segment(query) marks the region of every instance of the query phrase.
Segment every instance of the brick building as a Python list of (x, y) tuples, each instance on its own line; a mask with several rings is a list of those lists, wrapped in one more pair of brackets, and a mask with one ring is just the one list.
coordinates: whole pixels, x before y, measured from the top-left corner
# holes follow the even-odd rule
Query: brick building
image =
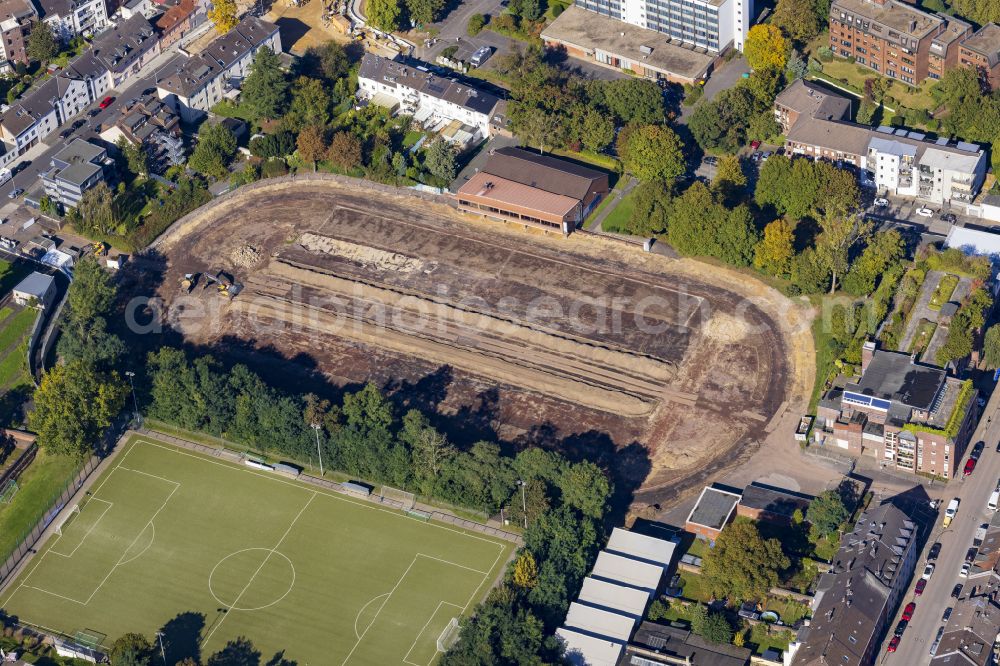
[(686, 519), (685, 530), (693, 534), (697, 537), (713, 543), (717, 539), (723, 528), (735, 518), (741, 495), (723, 489), (710, 486), (706, 486)]
[(978, 419), (976, 391), (971, 384), (948, 376), (944, 369), (916, 363), (908, 354), (879, 350), (869, 341), (862, 350), (862, 374), (859, 379), (827, 393), (819, 404), (812, 442), (853, 457), (871, 456), (884, 466), (910, 472), (949, 478), (954, 476)]
[(960, 44), (958, 51), (959, 65), (975, 68), (994, 91), (1000, 84), (1000, 26), (992, 23), (985, 26)]

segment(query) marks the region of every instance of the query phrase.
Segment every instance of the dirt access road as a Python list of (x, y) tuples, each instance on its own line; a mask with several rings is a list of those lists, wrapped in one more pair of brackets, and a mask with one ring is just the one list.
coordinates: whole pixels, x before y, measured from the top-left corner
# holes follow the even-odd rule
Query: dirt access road
[[(237, 339), (247, 346), (309, 366), (335, 389), (371, 380), (386, 388), (401, 405), (434, 410), (437, 423), (459, 444), (495, 437), (514, 446), (538, 442), (574, 456), (596, 457), (611, 467), (632, 508), (666, 504), (749, 457), (786, 409), (798, 410), (812, 382), (812, 346), (807, 313), (756, 281), (718, 267), (642, 253), (639, 249), (580, 234), (565, 238), (473, 218), (445, 205), (410, 193), (334, 177), (256, 183), (224, 197), (180, 221), (156, 245), (167, 266), (157, 291), (166, 304), (166, 321), (189, 342), (223, 356)], [(190, 295), (179, 288), (184, 273), (213, 273), (230, 272), (245, 288), (232, 302), (200, 284)]]

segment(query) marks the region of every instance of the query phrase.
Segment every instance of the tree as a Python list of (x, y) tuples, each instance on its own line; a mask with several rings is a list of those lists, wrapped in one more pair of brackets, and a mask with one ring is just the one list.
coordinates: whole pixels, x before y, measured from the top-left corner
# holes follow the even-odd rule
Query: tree
[(219, 178), (224, 178), (228, 173), (228, 165), (236, 154), (237, 144), (236, 138), (232, 131), (220, 124), (203, 125), (198, 134), (198, 141), (189, 161), (189, 166), (196, 171)]
[(733, 632), (732, 628), (724, 614), (716, 612), (708, 614), (703, 624), (699, 634), (709, 642), (721, 644), (728, 644), (732, 642), (733, 638)]
[(313, 125), (309, 125), (300, 132), (297, 138), (297, 150), (300, 158), (307, 162), (311, 162), (315, 173), (316, 167), (316, 162), (323, 158), (327, 150), (324, 128)]
[(401, 12), (400, 7), (401, 3), (396, 0), (367, 0), (365, 7), (367, 21), (381, 30), (388, 32), (393, 32), (399, 28), (399, 24)]
[(830, 294), (836, 292), (838, 276), (843, 274), (847, 270), (851, 248), (859, 241), (867, 237), (871, 232), (874, 225), (872, 221), (860, 215), (851, 215), (843, 217), (832, 214), (823, 217), (821, 221), (822, 232), (818, 238), (816, 244), (817, 257), (822, 262), (832, 275)]
[(148, 666), (151, 662), (153, 648), (148, 639), (140, 633), (126, 633), (120, 637), (113, 643), (109, 652), (109, 659), (112, 666)]
[(516, 586), (523, 589), (531, 589), (537, 586), (538, 582), (538, 571), (536, 562), (530, 551), (524, 550), (517, 558), (514, 563), (513, 570), (513, 581)]
[(778, 219), (765, 226), (762, 239), (755, 248), (754, 265), (757, 269), (762, 270), (769, 274), (779, 276), (787, 274), (791, 267), (791, 261), (794, 255), (794, 237), (792, 227), (783, 219)]
[(744, 54), (750, 67), (756, 70), (772, 69), (783, 70), (787, 62), (787, 55), (790, 47), (779, 28), (774, 25), (762, 23), (751, 27), (745, 39)]
[(583, 119), (580, 138), (584, 146), (591, 151), (600, 152), (609, 146), (615, 137), (615, 124), (611, 118), (595, 110), (588, 110)]
[(144, 176), (148, 175), (148, 167), (149, 157), (144, 144), (134, 144), (123, 135), (121, 135), (115, 145), (125, 159), (126, 166), (133, 177)]
[(282, 131), (274, 134), (269, 134), (253, 138), (249, 143), (249, 148), (252, 155), (263, 158), (284, 157), (295, 151), (296, 147), (296, 137), (290, 132), (286, 131)]
[(993, 369), (1000, 368), (1000, 324), (995, 324), (988, 329), (984, 337), (983, 352), (983, 358), (987, 366)]
[(362, 147), (360, 142), (356, 136), (347, 132), (338, 132), (333, 136), (327, 152), (326, 159), (337, 167), (347, 171), (351, 170), (359, 166), (362, 160)]
[(213, 0), (212, 7), (208, 12), (207, 15), (214, 25), (217, 32), (221, 34), (227, 33), (235, 27), (239, 21), (237, 4), (235, 0)]
[(557, 483), (562, 494), (562, 499), (565, 504), (578, 509), (583, 515), (595, 518), (601, 517), (605, 510), (605, 502), (611, 494), (611, 486), (604, 472), (592, 462), (584, 461), (567, 467), (559, 477)]
[(760, 141), (763, 143), (783, 143), (781, 126), (775, 118), (773, 113), (769, 111), (765, 111), (752, 117), (746, 131), (747, 139)]
[(480, 13), (475, 13), (469, 19), (467, 25), (467, 33), (470, 37), (474, 37), (482, 31), (487, 24), (486, 17)]
[(218, 652), (212, 655), (206, 662), (206, 666), (259, 666), (261, 659), (261, 654), (250, 640), (241, 636), (231, 640)]
[(798, 42), (808, 41), (818, 34), (822, 23), (827, 17), (828, 12), (821, 12), (814, 0), (778, 0), (773, 17), (772, 23), (779, 28), (789, 37)]
[(905, 255), (905, 244), (901, 235), (897, 230), (893, 229), (873, 235), (861, 255), (853, 263), (843, 282), (843, 289), (854, 296), (864, 296), (872, 293), (876, 287), (876, 283), (889, 267), (899, 261)]
[(287, 99), (289, 86), (277, 55), (267, 46), (257, 52), (251, 65), (250, 72), (241, 85), (240, 107), (248, 112), (253, 120), (270, 119), (279, 117), (284, 109)]
[(668, 241), (680, 253), (693, 256), (712, 256), (733, 265), (750, 266), (758, 239), (758, 233), (749, 209), (744, 203), (730, 210), (716, 200), (711, 190), (702, 183), (696, 182), (681, 195), (673, 199), (669, 215)]
[(60, 50), (59, 44), (49, 26), (38, 21), (33, 21), (30, 27), (30, 35), (26, 47), (26, 54), (31, 60), (39, 62), (47, 62), (57, 56)]
[(713, 189), (723, 202), (729, 202), (737, 197), (747, 183), (747, 179), (742, 169), (739, 157), (735, 155), (724, 155), (718, 162), (716, 174), (712, 184)]
[(763, 598), (771, 588), (779, 584), (778, 572), (788, 567), (790, 563), (782, 551), (780, 543), (775, 539), (763, 539), (754, 523), (744, 517), (737, 517), (735, 521), (726, 526), (719, 535), (714, 548), (709, 551), (704, 560), (703, 576), (714, 594), (735, 601)]
[(106, 183), (102, 181), (84, 193), (76, 209), (76, 213), (79, 217), (83, 227), (99, 235), (113, 235), (119, 231), (119, 219), (114, 201), (114, 195)]
[(663, 92), (657, 84), (650, 80), (637, 78), (628, 78), (612, 81), (593, 82), (592, 88), (596, 88), (597, 100), (610, 111), (620, 124), (654, 125), (663, 123), (666, 115)]
[(291, 102), (284, 121), (287, 128), (293, 131), (298, 131), (309, 125), (325, 126), (329, 122), (330, 116), (331, 98), (321, 80), (301, 76), (296, 79), (291, 88)]
[(81, 459), (93, 452), (105, 430), (123, 406), (127, 388), (116, 375), (103, 375), (83, 361), (74, 361), (61, 365), (56, 365), (44, 374), (40, 384), (34, 395), (34, 408), (29, 417), (29, 425), (38, 435), (39, 444), (49, 452), (55, 454), (70, 455)]
[(643, 181), (657, 180), (669, 182), (684, 174), (686, 168), (681, 140), (674, 131), (663, 125), (644, 125), (624, 130), (619, 134), (618, 149), (625, 169)]
[(810, 538), (816, 540), (834, 535), (842, 524), (848, 519), (850, 512), (844, 503), (840, 493), (836, 490), (831, 489), (820, 493), (810, 504), (807, 510), (806, 518), (810, 523)]
[(426, 151), (424, 163), (428, 171), (437, 178), (448, 183), (456, 178), (457, 168), (456, 160), (457, 156), (454, 146), (441, 137), (431, 143)]
[(951, 8), (957, 15), (983, 25), (993, 22), (1000, 22), (1000, 6), (993, 0), (951, 0)]

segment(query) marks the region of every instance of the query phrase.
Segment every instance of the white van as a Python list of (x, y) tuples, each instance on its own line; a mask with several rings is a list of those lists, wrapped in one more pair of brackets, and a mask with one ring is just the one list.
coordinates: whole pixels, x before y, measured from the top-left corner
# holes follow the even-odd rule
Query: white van
[(11, 170), (8, 168), (2, 168), (0, 171), (0, 185), (6, 184), (9, 180), (10, 181), (13, 175)]
[(944, 515), (943, 523), (944, 527), (948, 527), (956, 516), (959, 505), (959, 498), (954, 498), (949, 502)]
[(995, 512), (1000, 504), (1000, 491), (994, 491), (990, 496), (988, 501), (987, 506), (989, 510)]

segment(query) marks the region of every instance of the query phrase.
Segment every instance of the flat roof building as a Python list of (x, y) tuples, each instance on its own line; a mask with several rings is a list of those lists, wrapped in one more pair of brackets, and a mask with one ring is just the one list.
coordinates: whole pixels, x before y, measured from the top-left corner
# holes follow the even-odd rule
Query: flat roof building
[(618, 666), (649, 666), (653, 664), (667, 664), (674, 666), (681, 664), (690, 664), (694, 666), (745, 666), (751, 662), (752, 651), (748, 648), (708, 641), (686, 629), (649, 622), (642, 622), (629, 643), (619, 661)]
[(107, 172), (113, 164), (105, 149), (77, 137), (64, 148), (52, 157), (49, 170), (43, 173), (41, 177), (46, 194), (52, 201), (67, 207), (74, 207), (79, 204), (85, 192), (104, 181)]
[(623, 643), (607, 639), (592, 636), (563, 627), (556, 630), (556, 635), (565, 646), (565, 658), (572, 666), (617, 666), (618, 659), (624, 648)]
[(664, 567), (642, 562), (629, 558), (604, 551), (599, 553), (592, 571), (592, 576), (612, 582), (618, 582), (626, 584), (638, 589), (645, 590), (651, 595), (658, 589), (664, 571)]
[(54, 278), (50, 275), (35, 271), (25, 278), (12, 290), (13, 301), (22, 306), (36, 305), (42, 309), (48, 308), (51, 304), (56, 292), (56, 286)]
[(635, 617), (620, 614), (575, 602), (571, 602), (563, 627), (591, 635), (619, 641), (623, 643), (628, 641), (637, 622)]
[(694, 534), (698, 537), (713, 542), (717, 539), (722, 530), (736, 515), (736, 509), (741, 497), (739, 494), (710, 486), (705, 486), (697, 501), (688, 516), (685, 525), (685, 530)]
[(668, 567), (672, 562), (675, 546), (673, 542), (615, 527), (612, 532), (605, 550), (637, 559), (643, 561)]
[(775, 523), (786, 524), (791, 523), (797, 509), (804, 516), (813, 497), (785, 489), (753, 482), (743, 489), (737, 510), (737, 514), (753, 520), (762, 520)]
[(549, 156), (541, 155), (524, 149), (507, 147), (494, 151), (483, 168), (460, 187), (455, 195), (460, 209), (487, 217), (550, 229), (557, 229), (567, 234), (577, 227), (609, 191), (608, 174)]
[(642, 618), (649, 599), (649, 592), (594, 578), (588, 576), (584, 581), (581, 591), (578, 597), (578, 601), (594, 607), (606, 609), (637, 618)]

